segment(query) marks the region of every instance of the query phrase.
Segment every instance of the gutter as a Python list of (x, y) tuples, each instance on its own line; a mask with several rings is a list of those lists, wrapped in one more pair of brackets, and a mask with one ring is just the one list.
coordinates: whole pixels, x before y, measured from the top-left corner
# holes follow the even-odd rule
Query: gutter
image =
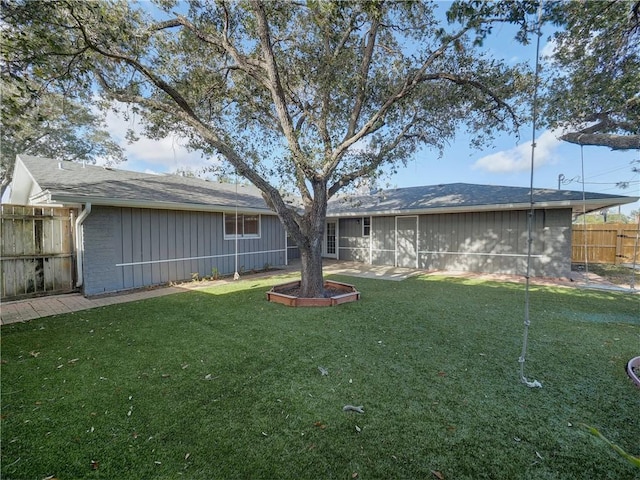
[(84, 249), (83, 242), (84, 238), (82, 225), (91, 212), (91, 203), (86, 203), (83, 211), (77, 218), (75, 222), (75, 226), (76, 238), (75, 236), (76, 260), (77, 276), (76, 287), (79, 288), (83, 286), (83, 259)]
[[(506, 203), (502, 204), (471, 205), (461, 206), (449, 206), (425, 207), (406, 209), (390, 207), (389, 209), (385, 209), (369, 210), (365, 207), (362, 211), (355, 210), (339, 211), (332, 214), (330, 205), (328, 208), (327, 218), (340, 218), (370, 216), (403, 216), (437, 214), (448, 213), (458, 213), (496, 211), (528, 210), (530, 207), (530, 203)], [(618, 205), (623, 205), (637, 201), (640, 197), (614, 197), (612, 198), (600, 199), (572, 200), (534, 202), (535, 209), (547, 209), (570, 208), (573, 210), (578, 207), (588, 206), (591, 211)], [(575, 214), (583, 214), (581, 210)]]
[[(141, 200), (129, 200), (113, 198), (77, 195), (73, 195), (61, 193), (51, 193), (51, 200), (55, 202), (59, 202), (63, 204), (83, 204), (83, 203), (103, 206), (131, 208), (189, 211), (221, 213), (235, 213), (236, 209), (235, 203), (232, 201), (225, 205), (189, 203), (164, 202)], [(238, 203), (237, 211), (243, 213), (252, 214), (275, 215), (273, 211), (267, 208), (247, 206)]]

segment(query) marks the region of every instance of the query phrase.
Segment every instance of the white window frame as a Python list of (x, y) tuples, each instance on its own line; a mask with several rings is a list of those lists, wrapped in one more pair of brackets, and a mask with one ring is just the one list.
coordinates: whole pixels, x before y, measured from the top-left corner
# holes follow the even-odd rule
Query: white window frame
[[(370, 216), (368, 217), (363, 217), (362, 220), (362, 236), (365, 237), (370, 237), (371, 233), (371, 218)], [(368, 227), (369, 232), (367, 233), (366, 234), (365, 228)]]
[(244, 231), (244, 221), (245, 216), (257, 217), (257, 221), (258, 231), (256, 234), (228, 234), (226, 229), (227, 225), (227, 216), (235, 217), (236, 213), (224, 213), (223, 218), (224, 239), (257, 239), (261, 238), (261, 214), (253, 214), (238, 212), (238, 223), (237, 221), (238, 230)]

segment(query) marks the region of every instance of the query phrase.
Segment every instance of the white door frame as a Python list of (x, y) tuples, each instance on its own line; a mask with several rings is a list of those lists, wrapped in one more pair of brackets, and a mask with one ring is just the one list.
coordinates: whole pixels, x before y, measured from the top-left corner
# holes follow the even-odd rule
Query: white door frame
[[(328, 258), (332, 258), (339, 259), (339, 233), (338, 229), (339, 223), (338, 219), (326, 220), (325, 231), (323, 237), (322, 256)], [(334, 224), (335, 228), (335, 232), (334, 247), (335, 251), (333, 253), (329, 253), (328, 248), (329, 224)]]

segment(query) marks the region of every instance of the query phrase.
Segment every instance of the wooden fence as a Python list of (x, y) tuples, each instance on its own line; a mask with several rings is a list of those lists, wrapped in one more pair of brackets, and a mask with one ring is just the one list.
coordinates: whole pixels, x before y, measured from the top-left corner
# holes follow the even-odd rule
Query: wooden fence
[(610, 264), (633, 263), (635, 254), (635, 262), (640, 265), (640, 241), (638, 237), (638, 224), (591, 224), (583, 225), (574, 224), (572, 231), (572, 263), (584, 263), (586, 256), (588, 263), (603, 263)]
[(4, 204), (0, 206), (1, 235), (0, 258), (0, 270), (1, 300), (9, 300), (47, 294), (67, 293), (73, 290), (75, 278), (73, 238), (73, 223), (76, 213), (75, 209), (55, 207), (23, 206)]

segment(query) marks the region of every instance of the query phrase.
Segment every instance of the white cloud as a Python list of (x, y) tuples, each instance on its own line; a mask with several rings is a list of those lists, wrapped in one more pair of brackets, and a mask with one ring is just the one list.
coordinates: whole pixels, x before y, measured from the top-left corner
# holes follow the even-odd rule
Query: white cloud
[[(525, 143), (510, 149), (501, 151), (482, 157), (475, 162), (472, 167), (473, 169), (482, 170), (493, 173), (506, 173), (521, 172), (530, 169), (531, 159), (531, 143)], [(556, 162), (555, 151), (562, 142), (557, 138), (557, 133), (548, 129), (537, 138), (536, 145), (534, 163), (536, 167)]]
[(545, 57), (549, 57), (549, 58), (553, 56), (555, 52), (557, 44), (555, 40), (556, 39), (550, 39), (543, 47), (540, 52), (540, 56), (544, 58)]
[[(148, 173), (162, 173), (173, 172), (179, 169), (199, 170), (212, 165), (218, 160), (210, 158), (203, 158), (198, 151), (190, 152), (184, 145), (184, 140), (174, 134), (159, 140), (154, 140), (143, 137), (131, 144), (126, 138), (127, 129), (132, 129), (138, 136), (142, 129), (137, 123), (134, 116), (128, 121), (113, 111), (109, 111), (106, 116), (107, 129), (124, 150), (128, 161), (118, 167), (129, 169), (137, 162), (143, 162), (147, 167)], [(120, 111), (124, 111), (127, 106), (122, 106)]]

